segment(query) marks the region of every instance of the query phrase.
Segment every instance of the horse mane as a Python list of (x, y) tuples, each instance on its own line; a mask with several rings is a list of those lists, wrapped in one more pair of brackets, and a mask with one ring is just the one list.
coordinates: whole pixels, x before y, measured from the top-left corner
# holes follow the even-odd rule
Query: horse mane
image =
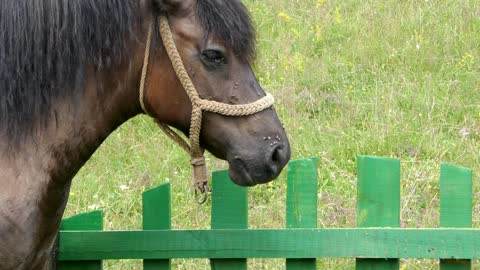
[(215, 35), (224, 42), (226, 47), (232, 49), (236, 55), (246, 62), (250, 61), (255, 57), (256, 35), (249, 13), (243, 3), (239, 0), (198, 0), (196, 5), (197, 13), (204, 27), (207, 32)]
[(0, 134), (11, 143), (20, 141), (33, 130), (36, 125), (46, 123), (53, 104), (60, 99), (67, 97), (75, 97), (83, 89), (85, 64), (90, 63), (99, 69), (109, 66), (120, 60), (125, 47), (125, 35), (132, 25), (134, 10), (138, 1), (126, 0), (34, 0), (0, 0)]
[[(75, 102), (81, 96), (85, 81), (85, 64), (93, 64), (97, 70), (114, 65), (125, 57), (126, 37), (138, 21), (138, 0), (0, 0), (0, 135), (11, 144), (17, 144), (34, 132), (36, 127), (46, 125), (51, 115), (52, 106), (61, 99), (69, 98)], [(196, 11), (207, 33), (216, 35), (243, 60), (248, 61), (254, 56), (255, 34), (250, 17), (244, 5), (238, 0), (197, 0)]]

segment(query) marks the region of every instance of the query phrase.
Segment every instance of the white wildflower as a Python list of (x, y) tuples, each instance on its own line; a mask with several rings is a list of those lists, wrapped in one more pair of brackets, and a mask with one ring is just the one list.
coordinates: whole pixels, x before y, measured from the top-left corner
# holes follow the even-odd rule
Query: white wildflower
[(460, 130), (459, 133), (459, 134), (465, 138), (467, 138), (471, 133), (469, 129), (468, 128), (464, 128)]

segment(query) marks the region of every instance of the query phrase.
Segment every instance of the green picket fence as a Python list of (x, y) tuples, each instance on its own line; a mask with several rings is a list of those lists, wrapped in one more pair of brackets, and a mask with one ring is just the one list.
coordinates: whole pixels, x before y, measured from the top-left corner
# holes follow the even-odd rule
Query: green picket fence
[(303, 270), (316, 269), (316, 258), (356, 258), (356, 270), (382, 270), (399, 269), (399, 258), (440, 259), (440, 270), (460, 270), (471, 269), (471, 259), (480, 258), (480, 230), (472, 229), (472, 170), (442, 163), (440, 182), (440, 228), (430, 229), (400, 229), (400, 160), (365, 156), (359, 156), (358, 161), (357, 214), (358, 228), (336, 229), (317, 229), (317, 159), (309, 159), (290, 162), (288, 171), (287, 200), (287, 229), (254, 230), (248, 229), (248, 212), (247, 189), (232, 184), (226, 171), (213, 173), (212, 213), (211, 230), (171, 230), (170, 219), (170, 186), (166, 184), (143, 193), (143, 231), (102, 231), (102, 212), (89, 213), (68, 218), (63, 221), (59, 239), (59, 269), (66, 270), (78, 269), (91, 270), (102, 269), (102, 260), (113, 259), (143, 259), (145, 270), (157, 270), (170, 269), (170, 258), (210, 258), (212, 270), (238, 270), (247, 269), (246, 258), (286, 258), (287, 270)]

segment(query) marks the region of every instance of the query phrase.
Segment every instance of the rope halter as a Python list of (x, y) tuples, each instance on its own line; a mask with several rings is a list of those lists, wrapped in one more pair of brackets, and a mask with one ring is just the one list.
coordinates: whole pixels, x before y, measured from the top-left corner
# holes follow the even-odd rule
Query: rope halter
[[(198, 203), (202, 204), (206, 201), (208, 192), (208, 176), (204, 152), (200, 145), (200, 137), (202, 118), (202, 112), (206, 111), (227, 116), (245, 116), (255, 114), (264, 110), (272, 106), (274, 102), (273, 96), (269, 94), (262, 98), (252, 103), (239, 105), (232, 105), (219, 102), (201, 99), (186, 70), (181, 57), (174, 42), (172, 34), (167, 17), (161, 15), (158, 19), (160, 33), (164, 46), (178, 78), (190, 99), (192, 106), (192, 111), (190, 128), (189, 133), (190, 145), (179, 135), (167, 125), (162, 123), (157, 123), (167, 136), (179, 144), (191, 156), (192, 174), (192, 179), (195, 190), (195, 196)], [(143, 66), (139, 90), (139, 100), (142, 108), (145, 113), (149, 114), (144, 103), (144, 96), (146, 77), (148, 68), (152, 34), (154, 26), (152, 19), (148, 32)]]

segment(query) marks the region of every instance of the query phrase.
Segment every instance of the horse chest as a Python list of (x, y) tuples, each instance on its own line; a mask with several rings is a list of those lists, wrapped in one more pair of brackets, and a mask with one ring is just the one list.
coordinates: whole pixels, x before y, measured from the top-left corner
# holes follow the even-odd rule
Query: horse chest
[(1, 163), (0, 168), (0, 241), (0, 270), (48, 269), (50, 253), (55, 240), (57, 228), (61, 218), (61, 214), (47, 210), (52, 207), (43, 195), (47, 186), (48, 178), (43, 172), (33, 173), (31, 169), (19, 170), (10, 161), (9, 165), (4, 165), (8, 163)]

